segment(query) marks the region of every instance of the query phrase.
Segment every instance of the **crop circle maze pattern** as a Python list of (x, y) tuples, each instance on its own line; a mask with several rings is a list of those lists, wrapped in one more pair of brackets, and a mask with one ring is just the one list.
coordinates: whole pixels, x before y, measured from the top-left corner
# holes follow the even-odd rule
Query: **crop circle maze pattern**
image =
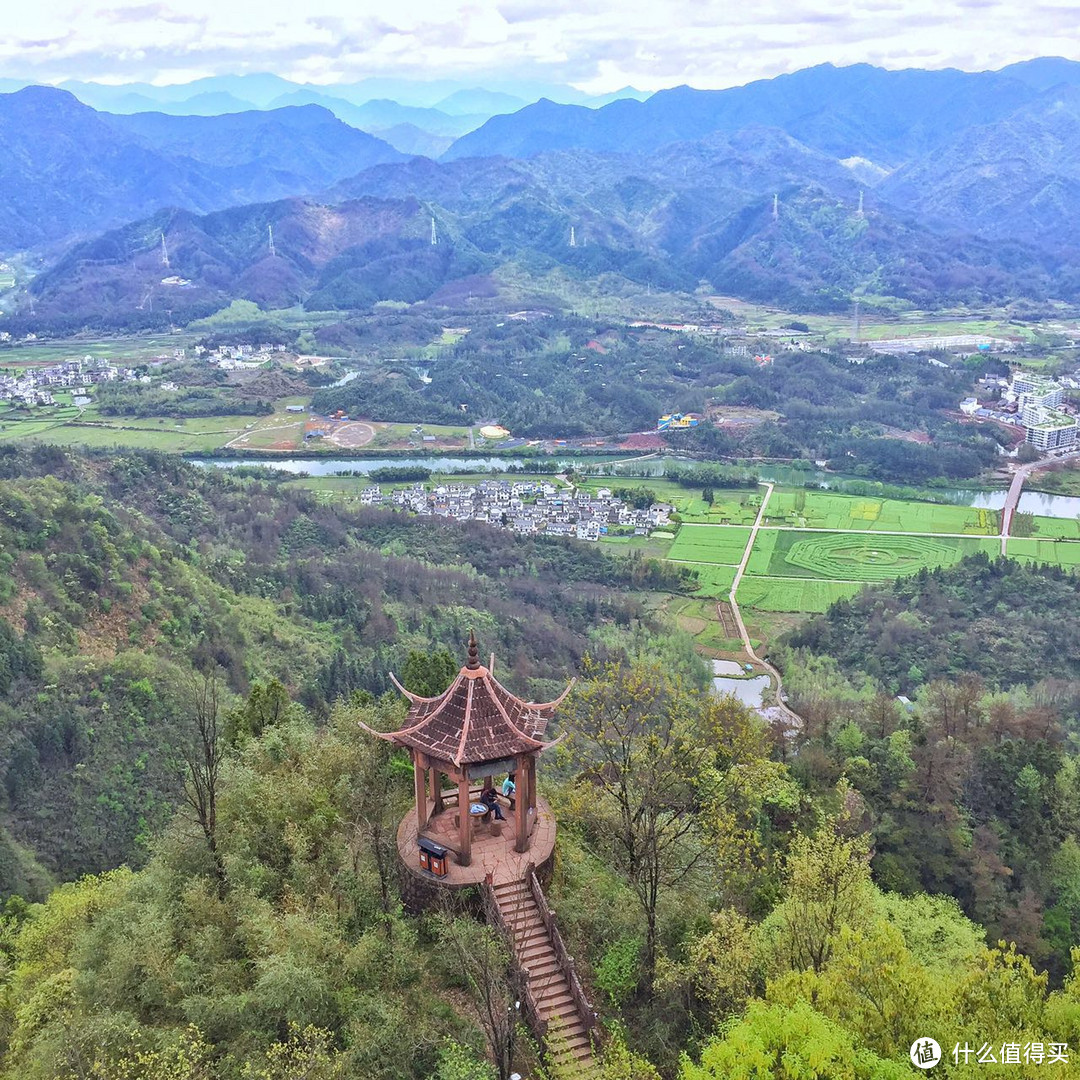
[(931, 538), (919, 536), (853, 536), (832, 534), (801, 538), (794, 543), (784, 557), (786, 562), (834, 580), (883, 581), (926, 567), (951, 564), (960, 556), (956, 549)]

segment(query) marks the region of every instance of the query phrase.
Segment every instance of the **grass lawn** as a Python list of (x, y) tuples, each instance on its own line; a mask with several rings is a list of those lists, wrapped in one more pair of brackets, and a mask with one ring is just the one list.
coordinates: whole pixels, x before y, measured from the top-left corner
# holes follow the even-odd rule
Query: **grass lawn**
[(701, 525), (685, 524), (680, 527), (676, 538), (668, 554), (669, 559), (700, 563), (736, 565), (740, 562), (750, 535), (750, 529), (746, 527), (716, 527)]
[(720, 652), (737, 652), (742, 650), (741, 640), (723, 637), (715, 601), (710, 599), (700, 599), (692, 597), (673, 597), (665, 608), (666, 613), (680, 629), (692, 635), (700, 648)]
[(892, 531), (929, 534), (944, 533), (978, 536), (993, 536), (1000, 530), (1000, 512), (941, 504), (845, 495), (827, 492), (786, 489), (774, 491), (767, 508), (767, 523), (802, 528), (872, 531)]
[(952, 565), (965, 555), (983, 550), (992, 555), (1000, 552), (999, 542), (993, 539), (936, 537), (920, 535), (862, 535), (850, 533), (811, 533), (792, 529), (761, 532), (747, 568), (747, 575), (776, 578), (814, 578), (845, 582), (869, 582), (888, 581), (905, 574), (913, 573), (924, 567)]

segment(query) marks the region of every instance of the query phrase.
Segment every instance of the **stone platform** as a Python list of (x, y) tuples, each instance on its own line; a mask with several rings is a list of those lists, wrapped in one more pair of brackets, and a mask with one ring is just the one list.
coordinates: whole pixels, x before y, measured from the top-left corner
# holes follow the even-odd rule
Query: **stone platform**
[(398, 829), (397, 842), (400, 857), (405, 868), (412, 878), (439, 887), (454, 889), (482, 883), (488, 873), (492, 874), (494, 884), (522, 880), (530, 863), (539, 869), (548, 866), (554, 853), (556, 822), (549, 806), (543, 798), (538, 797), (529, 849), (523, 853), (515, 852), (516, 811), (500, 804), (505, 818), (501, 835), (493, 836), (489, 823), (476, 823), (472, 837), (470, 866), (461, 866), (455, 860), (454, 853), (458, 840), (458, 831), (454, 821), (458, 807), (451, 805), (430, 819), (424, 831), (425, 836), (448, 849), (448, 875), (440, 878), (420, 869), (417, 843), (417, 820), (415, 808), (406, 813)]

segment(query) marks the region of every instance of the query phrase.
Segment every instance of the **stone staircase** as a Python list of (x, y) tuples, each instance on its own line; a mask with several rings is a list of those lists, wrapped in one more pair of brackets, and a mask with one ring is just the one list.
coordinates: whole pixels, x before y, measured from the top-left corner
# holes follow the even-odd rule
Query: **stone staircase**
[(527, 994), (535, 1011), (553, 1075), (571, 1080), (595, 1076), (598, 1071), (591, 1034), (594, 1016), (585, 999), (549, 910), (541, 911), (537, 898), (543, 899), (531, 871), (527, 879), (491, 885), (491, 891), (505, 930), (512, 941), (515, 959), (526, 976)]

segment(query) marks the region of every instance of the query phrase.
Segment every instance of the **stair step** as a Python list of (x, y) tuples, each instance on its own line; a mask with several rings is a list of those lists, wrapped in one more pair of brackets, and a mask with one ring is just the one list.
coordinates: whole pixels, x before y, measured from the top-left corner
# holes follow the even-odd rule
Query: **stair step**
[(591, 1046), (579, 1046), (565, 1053), (556, 1052), (555, 1054), (551, 1055), (552, 1061), (558, 1064), (569, 1063), (570, 1060), (577, 1061), (593, 1057)]
[(555, 994), (549, 994), (537, 1003), (538, 1010), (547, 1018), (560, 1014), (569, 1007), (568, 1013), (576, 1015), (576, 1009), (573, 1004), (572, 996), (568, 988)]
[(591, 1048), (591, 1041), (582, 1026), (573, 1034), (560, 1032), (553, 1040), (555, 1045), (553, 1052), (556, 1057), (580, 1048)]
[(556, 957), (552, 953), (550, 956), (539, 959), (532, 959), (528, 966), (530, 976), (533, 980), (546, 978), (555, 973), (562, 974)]
[(526, 965), (531, 961), (541, 956), (555, 955), (553, 949), (549, 941), (545, 938), (538, 938), (514, 948), (519, 961)]

